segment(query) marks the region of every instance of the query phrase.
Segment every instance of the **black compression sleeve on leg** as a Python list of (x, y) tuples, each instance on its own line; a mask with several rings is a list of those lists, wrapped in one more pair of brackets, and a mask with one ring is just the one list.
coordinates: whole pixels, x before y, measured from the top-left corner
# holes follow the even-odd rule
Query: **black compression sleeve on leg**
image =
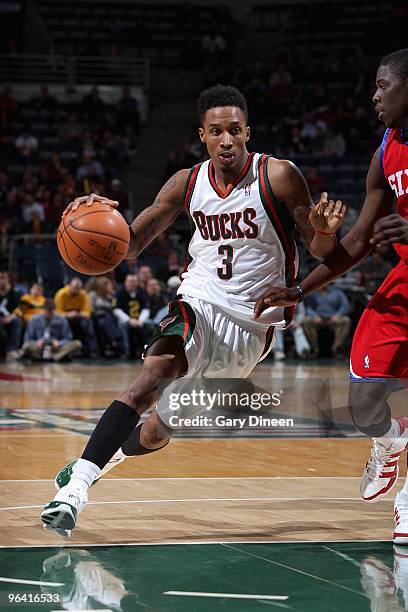
[(91, 461), (102, 469), (121, 446), (128, 437), (130, 432), (136, 427), (140, 417), (133, 409), (123, 402), (115, 399), (107, 409), (97, 424), (85, 448), (81, 458)]
[(162, 449), (169, 443), (170, 439), (166, 441), (163, 445), (157, 448), (149, 449), (141, 445), (140, 440), (141, 431), (143, 424), (140, 424), (124, 443), (121, 448), (123, 453), (128, 456), (132, 456), (148, 454)]

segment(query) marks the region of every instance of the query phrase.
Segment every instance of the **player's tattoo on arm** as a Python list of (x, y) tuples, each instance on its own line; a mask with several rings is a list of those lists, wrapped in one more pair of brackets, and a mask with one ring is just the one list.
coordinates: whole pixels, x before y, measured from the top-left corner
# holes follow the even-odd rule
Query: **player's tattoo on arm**
[(302, 237), (308, 245), (313, 240), (315, 233), (313, 228), (309, 220), (309, 216), (312, 204), (309, 192), (305, 180), (296, 167), (290, 164), (287, 176), (288, 184), (289, 188), (286, 197), (284, 201), (295, 223), (298, 230)]
[(175, 220), (182, 208), (182, 203), (177, 191), (171, 199), (168, 194), (177, 187), (177, 174), (174, 174), (165, 184), (160, 190), (152, 204), (141, 212), (131, 224), (132, 236), (130, 248), (128, 252), (128, 258), (135, 256), (141, 252), (155, 237)]

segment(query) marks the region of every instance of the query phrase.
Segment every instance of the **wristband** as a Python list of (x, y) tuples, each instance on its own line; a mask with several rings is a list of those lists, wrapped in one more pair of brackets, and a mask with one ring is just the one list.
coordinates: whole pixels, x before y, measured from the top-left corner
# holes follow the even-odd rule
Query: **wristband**
[(318, 235), (331, 236), (335, 236), (335, 232), (327, 232), (319, 230), (315, 230), (315, 234)]
[(303, 289), (298, 285), (297, 284), (296, 288), (298, 291), (298, 303), (302, 302), (303, 301), (305, 296), (304, 295)]

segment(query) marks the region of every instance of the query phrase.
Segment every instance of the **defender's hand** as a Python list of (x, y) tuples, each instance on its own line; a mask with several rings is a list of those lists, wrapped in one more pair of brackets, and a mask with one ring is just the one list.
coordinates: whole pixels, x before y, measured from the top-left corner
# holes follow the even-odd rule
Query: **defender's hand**
[(68, 204), (67, 208), (64, 211), (62, 216), (64, 217), (70, 211), (75, 212), (80, 205), (84, 204), (88, 207), (92, 206), (96, 201), (106, 204), (115, 209), (118, 205), (118, 201), (114, 201), (94, 193), (78, 197), (72, 202)]
[(346, 206), (339, 200), (336, 201), (328, 199), (328, 192), (323, 192), (318, 203), (314, 206), (309, 215), (309, 220), (314, 230), (329, 233), (335, 233), (342, 223), (346, 210)]
[(295, 305), (300, 301), (301, 293), (297, 287), (286, 288), (282, 287), (270, 287), (256, 302), (254, 310), (254, 317), (255, 319), (259, 318), (263, 311), (272, 306), (283, 307)]
[(408, 245), (408, 220), (402, 217), (398, 214), (394, 213), (378, 220), (375, 224), (373, 238), (369, 241), (374, 245), (380, 247), (395, 243), (406, 245)]

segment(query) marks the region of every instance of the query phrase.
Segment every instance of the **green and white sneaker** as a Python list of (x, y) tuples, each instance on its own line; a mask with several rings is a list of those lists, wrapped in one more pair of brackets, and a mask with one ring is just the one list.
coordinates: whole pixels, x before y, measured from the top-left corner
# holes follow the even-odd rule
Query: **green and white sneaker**
[(70, 486), (65, 486), (59, 490), (53, 500), (46, 505), (40, 515), (42, 522), (43, 520), (44, 527), (57, 533), (64, 536), (69, 537), (71, 531), (76, 525), (78, 514), (81, 512), (88, 500), (87, 491), (81, 488)]
[[(69, 483), (77, 460), (73, 460), (64, 466), (58, 473), (54, 481), (55, 487), (58, 491)], [(99, 481), (102, 476), (125, 460), (128, 457), (119, 449), (102, 470), (98, 478), (94, 480), (91, 486), (93, 486)]]

